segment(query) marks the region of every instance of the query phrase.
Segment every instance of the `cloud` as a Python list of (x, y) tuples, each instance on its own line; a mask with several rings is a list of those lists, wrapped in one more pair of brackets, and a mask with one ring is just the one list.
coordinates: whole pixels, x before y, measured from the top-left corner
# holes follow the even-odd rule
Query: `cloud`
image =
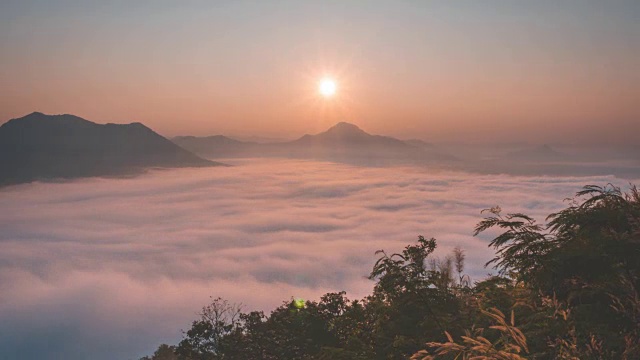
[(151, 351), (161, 342), (176, 343), (199, 309), (213, 295), (244, 303), (247, 309), (270, 310), (293, 295), (316, 299), (325, 292), (346, 290), (352, 299), (369, 293), (373, 284), (365, 278), (375, 260), (374, 252), (379, 249), (397, 251), (420, 235), (437, 238), (441, 256), (458, 244), (467, 250), (469, 272), (476, 281), (491, 270), (482, 267), (494, 254), (487, 246), (491, 233), (472, 238), (473, 226), (481, 219), (480, 210), (499, 204), (507, 212), (524, 212), (540, 219), (566, 205), (562, 202), (586, 184), (628, 183), (613, 177), (521, 177), (445, 172), (416, 167), (370, 168), (323, 162), (261, 159), (241, 161), (229, 168), (158, 170), (139, 177), (119, 179), (89, 179), (60, 183), (39, 183), (0, 189), (0, 350), (1, 359), (94, 359), (135, 358)]

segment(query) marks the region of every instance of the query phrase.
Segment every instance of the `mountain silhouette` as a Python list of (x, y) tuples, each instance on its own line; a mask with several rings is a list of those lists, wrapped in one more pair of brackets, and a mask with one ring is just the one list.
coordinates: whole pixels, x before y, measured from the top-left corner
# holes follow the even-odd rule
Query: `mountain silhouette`
[(252, 142), (239, 141), (223, 135), (215, 135), (205, 137), (183, 136), (174, 137), (172, 141), (178, 145), (194, 153), (205, 157), (216, 158), (246, 156), (251, 157), (253, 152), (259, 151), (260, 144)]
[(437, 151), (426, 143), (412, 144), (392, 137), (369, 134), (356, 125), (345, 122), (340, 122), (323, 132), (313, 135), (307, 134), (293, 141), (263, 144), (252, 142), (243, 142), (220, 135), (205, 137), (182, 136), (172, 139), (175, 143), (194, 153), (211, 158), (240, 157), (274, 157), (305, 158), (336, 161), (350, 163), (370, 165), (416, 162), (455, 161), (454, 157)]
[(171, 142), (140, 123), (122, 125), (118, 124), (97, 124), (73, 115), (47, 115), (36, 112), (23, 117), (11, 120), (0, 126), (0, 184), (22, 183), (41, 179), (68, 178), (91, 176), (109, 176), (134, 173), (149, 167), (195, 167), (221, 165), (201, 158)]
[(561, 161), (567, 156), (553, 149), (548, 145), (545, 144), (540, 146), (535, 147), (511, 152), (506, 155), (507, 158), (511, 160), (521, 161), (544, 162)]
[(344, 122), (340, 122), (324, 132), (314, 135), (306, 135), (292, 142), (292, 144), (309, 146), (330, 146), (353, 147), (371, 146), (380, 147), (394, 147), (408, 149), (410, 145), (400, 140), (391, 137), (376, 135), (372, 135), (367, 133), (354, 124)]
[(436, 147), (432, 144), (419, 139), (411, 139), (403, 141), (407, 144), (418, 147), (425, 148), (432, 148)]

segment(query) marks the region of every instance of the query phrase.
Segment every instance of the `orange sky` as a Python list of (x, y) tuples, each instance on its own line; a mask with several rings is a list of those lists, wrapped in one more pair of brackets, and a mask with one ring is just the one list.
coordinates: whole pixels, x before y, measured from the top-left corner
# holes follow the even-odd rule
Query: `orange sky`
[[(218, 3), (190, 1), (180, 5), (167, 1), (79, 5), (66, 1), (47, 3), (29, 1), (1, 6), (0, 25), (0, 122), (35, 111), (54, 114), (70, 113), (98, 122), (142, 122), (164, 135), (255, 135), (287, 138), (321, 131), (338, 120), (356, 123), (369, 132), (439, 141), (561, 142), (568, 138), (573, 142), (635, 143), (635, 132), (621, 129), (640, 128), (640, 23), (636, 22), (640, 7), (634, 2), (545, 2), (517, 5), (503, 2), (428, 3), (375, 1), (366, 4), (331, 2), (323, 5), (285, 1), (273, 3), (227, 2)], [(317, 83), (324, 74), (331, 74), (339, 83), (339, 93), (328, 101), (317, 96)]]

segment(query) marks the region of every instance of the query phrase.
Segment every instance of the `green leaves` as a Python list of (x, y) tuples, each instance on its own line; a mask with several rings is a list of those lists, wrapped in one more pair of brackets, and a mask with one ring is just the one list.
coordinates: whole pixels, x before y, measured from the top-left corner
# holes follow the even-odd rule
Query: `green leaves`
[[(501, 274), (472, 285), (463, 275), (465, 254), (459, 247), (442, 262), (433, 257), (437, 241), (419, 236), (417, 242), (392, 255), (380, 249), (369, 277), (376, 282), (373, 293), (361, 300), (349, 300), (344, 292), (327, 293), (318, 301), (286, 301), (268, 316), (260, 312), (242, 313), (239, 306), (218, 298), (203, 308), (200, 320), (194, 322), (175, 351), (179, 359), (224, 360), (257, 359), (261, 360), (378, 359), (405, 359), (414, 354), (413, 359), (476, 359), (573, 358), (590, 359), (617, 358), (630, 360), (640, 358), (640, 204), (640, 195), (634, 186), (627, 195), (612, 185), (601, 186), (589, 185), (575, 195), (565, 210), (547, 216), (547, 224), (538, 224), (533, 218), (521, 213), (503, 215), (500, 206), (485, 210), (487, 216), (475, 228), (475, 234), (498, 230), (488, 245), (496, 250), (496, 257), (486, 264), (498, 268)], [(170, 357), (172, 349), (168, 347), (162, 350)], [(420, 350), (426, 342), (430, 350)], [(458, 275), (458, 281), (453, 279), (454, 270)]]
[[(489, 209), (491, 215), (476, 226), (476, 235), (495, 227), (502, 231), (489, 244), (496, 249), (496, 257), (488, 263), (496, 266), (502, 274), (509, 274), (526, 286), (548, 296), (554, 296), (572, 308), (576, 325), (575, 335), (576, 341), (587, 342), (593, 332), (601, 334), (607, 340), (603, 342), (612, 353), (621, 352), (627, 341), (615, 334), (625, 333), (637, 340), (640, 333), (640, 311), (631, 310), (640, 308), (638, 289), (640, 289), (640, 194), (635, 186), (626, 194), (612, 184), (604, 186), (588, 185), (576, 194), (567, 208), (547, 217), (548, 225), (540, 226), (531, 218), (523, 214), (500, 215), (500, 208)], [(624, 309), (616, 305), (615, 299), (627, 299)]]
[(494, 265), (503, 275), (515, 272), (520, 280), (526, 281), (530, 280), (528, 275), (542, 267), (544, 263), (543, 257), (553, 248), (555, 240), (552, 234), (544, 233), (544, 228), (529, 216), (519, 213), (509, 214), (503, 217), (500, 213), (500, 207), (487, 210), (494, 216), (487, 217), (476, 226), (474, 236), (495, 227), (506, 230), (493, 239), (488, 245), (496, 249), (496, 256), (484, 266)]

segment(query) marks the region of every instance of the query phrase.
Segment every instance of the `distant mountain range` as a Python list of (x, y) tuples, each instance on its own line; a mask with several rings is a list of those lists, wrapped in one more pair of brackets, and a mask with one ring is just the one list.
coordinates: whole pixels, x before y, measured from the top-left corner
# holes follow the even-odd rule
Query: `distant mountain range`
[(36, 112), (21, 118), (13, 119), (0, 126), (0, 185), (13, 184), (45, 179), (87, 177), (85, 176), (110, 176), (134, 173), (150, 167), (196, 167), (222, 165), (201, 158), (171, 142), (140, 123), (122, 125), (118, 124), (97, 124), (73, 115), (47, 115)]
[(547, 144), (536, 147), (511, 152), (506, 155), (506, 158), (510, 160), (521, 161), (544, 162), (554, 162), (566, 160), (568, 156), (553, 149)]
[(40, 180), (94, 176), (115, 176), (138, 173), (148, 168), (199, 167), (224, 165), (201, 157), (212, 159), (278, 157), (332, 161), (364, 166), (427, 165), (433, 169), (442, 168), (480, 173), (500, 173), (520, 175), (603, 175), (612, 174), (627, 178), (640, 177), (640, 169), (637, 157), (616, 160), (608, 156), (602, 157), (568, 155), (557, 151), (546, 145), (509, 152), (489, 159), (453, 156), (438, 146), (416, 139), (402, 141), (393, 137), (369, 134), (353, 124), (342, 122), (316, 135), (307, 134), (293, 141), (262, 143), (236, 140), (222, 135), (204, 137), (182, 136), (168, 140), (142, 124), (97, 124), (73, 115), (47, 115), (36, 112), (21, 118), (11, 120), (0, 126), (0, 186)]
[(210, 158), (247, 157), (251, 157), (254, 152), (265, 145), (253, 142), (248, 142), (236, 140), (223, 135), (215, 135), (206, 137), (184, 136), (173, 137), (172, 141), (179, 146), (201, 156)]
[(549, 145), (532, 146), (518, 145), (519, 149), (510, 146), (488, 158), (474, 152), (458, 157), (448, 152), (457, 150), (432, 144), (419, 139), (401, 140), (392, 137), (369, 134), (354, 124), (341, 122), (323, 132), (313, 135), (308, 134), (292, 141), (264, 143), (240, 141), (221, 135), (205, 137), (182, 136), (171, 139), (178, 145), (203, 157), (214, 159), (259, 157), (281, 157), (332, 161), (364, 166), (423, 165), (433, 169), (442, 169), (487, 174), (587, 176), (592, 175), (614, 175), (627, 178), (640, 177), (640, 168), (637, 162), (614, 161), (610, 156), (597, 160), (590, 155), (570, 154), (555, 150)]
[(245, 157), (270, 157), (274, 156), (298, 158), (309, 158), (338, 161), (368, 165), (409, 162), (413, 163), (456, 162), (456, 158), (438, 150), (433, 146), (419, 140), (403, 141), (392, 137), (369, 134), (353, 124), (340, 122), (324, 132), (313, 135), (307, 134), (293, 141), (263, 144), (252, 142), (242, 142), (220, 135), (205, 137), (181, 136), (172, 139), (175, 143), (188, 150), (205, 157), (212, 158)]
[(429, 148), (433, 148), (436, 146), (432, 144), (419, 139), (408, 139), (410, 140), (405, 140), (404, 142), (410, 145), (411, 145), (418, 147)]

